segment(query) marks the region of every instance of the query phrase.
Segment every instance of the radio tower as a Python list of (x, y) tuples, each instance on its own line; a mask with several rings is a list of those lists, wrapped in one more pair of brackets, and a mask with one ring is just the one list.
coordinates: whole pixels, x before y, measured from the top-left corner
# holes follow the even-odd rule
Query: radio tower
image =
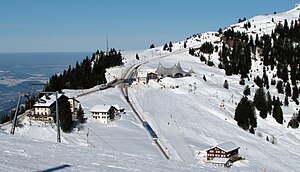
[(109, 55), (109, 51), (108, 40), (108, 35), (106, 41), (106, 47), (107, 45), (106, 49), (107, 47), (107, 53), (106, 51), (107, 55)]

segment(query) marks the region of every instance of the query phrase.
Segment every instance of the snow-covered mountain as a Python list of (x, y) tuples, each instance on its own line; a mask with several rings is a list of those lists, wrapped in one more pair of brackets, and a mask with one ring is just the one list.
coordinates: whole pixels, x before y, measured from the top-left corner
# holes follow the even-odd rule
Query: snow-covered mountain
[[(264, 34), (271, 34), (272, 30), (274, 30), (276, 25), (280, 23), (283, 24), (285, 19), (290, 23), (291, 21), (298, 20), (300, 16), (299, 17), (300, 9), (300, 4), (295, 4), (294, 8), (290, 10), (285, 12), (272, 14), (258, 15), (242, 22), (235, 24), (230, 25), (228, 28), (232, 28), (235, 31), (245, 32), (246, 33), (253, 36), (254, 38), (255, 34), (258, 34), (258, 36), (262, 36)], [(246, 28), (244, 27), (249, 21), (251, 25), (251, 27), (250, 28)]]
[[(146, 84), (135, 82), (128, 88), (129, 99), (139, 113), (152, 127), (158, 136), (159, 141), (170, 157), (170, 160), (166, 160), (138, 119), (122, 94), (119, 87), (94, 92), (78, 98), (88, 118), (82, 129), (68, 134), (62, 133), (62, 144), (54, 143), (56, 139), (55, 127), (38, 122), (32, 122), (31, 127), (27, 118), (23, 121), (23, 128), (17, 128), (15, 136), (6, 135), (11, 125), (2, 126), (0, 153), (1, 157), (0, 162), (2, 171), (37, 171), (59, 169), (65, 171), (216, 171), (299, 171), (300, 163), (298, 146), (300, 137), (300, 130), (287, 128), (287, 124), (298, 106), (291, 102), (289, 107), (283, 107), (285, 122), (281, 125), (276, 122), (270, 115), (264, 120), (257, 115), (257, 123), (256, 134), (253, 135), (237, 126), (234, 116), (235, 109), (243, 94), (244, 86), (239, 85), (240, 75), (226, 76), (224, 70), (220, 70), (217, 66), (210, 67), (200, 61), (198, 57), (191, 56), (188, 51), (190, 47), (199, 48), (204, 42), (211, 42), (215, 45), (220, 46), (220, 37), (215, 31), (199, 34), (181, 42), (173, 43), (172, 52), (164, 51), (162, 46), (146, 50), (123, 52), (125, 66), (107, 69), (106, 77), (109, 81), (122, 76), (128, 68), (139, 66), (136, 71), (153, 72), (157, 69), (159, 63), (166, 67), (170, 67), (179, 62), (182, 68), (186, 71), (193, 69), (196, 75), (191, 77), (175, 78), (166, 77), (159, 82), (151, 80)], [(277, 23), (286, 19), (290, 21), (299, 18), (300, 6), (296, 5), (292, 10), (286, 12), (268, 15), (260, 15), (247, 20), (252, 24), (248, 30), (244, 28), (244, 22), (228, 26), (235, 30), (255, 34), (271, 33)], [(217, 167), (205, 163), (204, 153), (208, 147), (231, 141), (240, 147), (239, 154), (245, 159), (234, 163), (231, 168)], [(125, 109), (125, 113), (118, 119), (108, 124), (103, 124), (91, 118), (89, 111), (96, 104), (117, 104)], [(251, 80), (245, 81), (247, 85), (251, 85), (251, 99), (257, 87), (252, 80), (256, 75), (261, 75), (262, 69), (258, 61), (253, 61), (252, 67), (253, 71)], [(79, 95), (88, 90), (64, 90), (68, 96)], [(218, 64), (219, 54), (215, 52), (210, 56), (214, 64)], [(272, 95), (276, 95), (283, 99), (284, 95), (278, 95), (275, 86), (271, 86), (269, 90)], [(222, 88), (225, 80), (229, 81), (229, 89)], [(135, 60), (137, 52), (141, 60)], [(267, 136), (272, 141), (266, 141)], [(187, 48), (183, 48), (186, 41)], [(205, 74), (206, 81), (202, 80)], [(98, 87), (90, 89), (95, 91)]]

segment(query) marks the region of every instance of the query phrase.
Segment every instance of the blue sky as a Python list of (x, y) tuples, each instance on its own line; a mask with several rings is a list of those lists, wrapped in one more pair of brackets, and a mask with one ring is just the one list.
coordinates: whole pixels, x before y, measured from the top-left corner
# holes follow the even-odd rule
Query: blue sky
[(259, 14), (266, 14), (285, 11), (290, 9), (300, 0), (212, 0), (208, 1), (200, 0), (25, 0), (0, 0), (0, 52), (70, 52), (104, 50), (106, 49), (106, 37), (109, 36), (109, 46), (121, 50), (143, 49), (148, 48), (150, 44), (161, 45), (167, 42), (182, 40), (193, 34), (209, 31), (216, 31), (229, 25), (244, 17), (249, 18)]

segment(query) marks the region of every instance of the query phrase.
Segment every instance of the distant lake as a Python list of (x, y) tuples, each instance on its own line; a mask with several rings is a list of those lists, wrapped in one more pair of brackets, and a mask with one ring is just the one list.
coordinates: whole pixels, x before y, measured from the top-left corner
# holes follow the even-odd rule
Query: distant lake
[(29, 83), (43, 83), (47, 82), (52, 75), (56, 73), (61, 73), (65, 70), (67, 70), (69, 65), (75, 66), (76, 61), (80, 62), (87, 56), (91, 57), (92, 53), (90, 52), (70, 52), (65, 53), (0, 53), (0, 116), (8, 112), (7, 111), (16, 106), (19, 92), (31, 92), (31, 87)]

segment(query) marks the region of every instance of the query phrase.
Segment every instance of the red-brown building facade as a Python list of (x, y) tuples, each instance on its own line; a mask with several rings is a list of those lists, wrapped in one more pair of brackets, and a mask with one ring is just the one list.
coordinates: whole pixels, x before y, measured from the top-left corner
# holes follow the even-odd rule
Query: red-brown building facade
[(238, 149), (241, 147), (236, 146), (234, 143), (230, 142), (226, 142), (210, 148), (210, 149), (207, 150), (207, 160), (213, 160), (215, 158), (228, 158), (239, 155), (238, 154)]

